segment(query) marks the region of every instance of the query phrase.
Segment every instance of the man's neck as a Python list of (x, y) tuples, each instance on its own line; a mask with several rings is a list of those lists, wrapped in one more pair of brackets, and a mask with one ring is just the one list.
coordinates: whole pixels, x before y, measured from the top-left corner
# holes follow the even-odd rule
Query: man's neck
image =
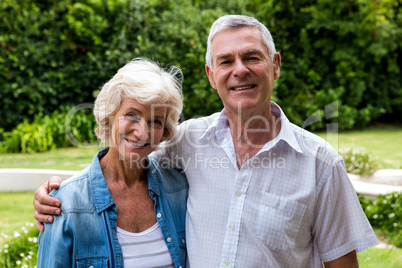
[(250, 159), (256, 155), (264, 146), (264, 145), (278, 136), (281, 129), (281, 122), (280, 117), (275, 116), (269, 108), (268, 113), (260, 114), (242, 113), (244, 114), (227, 113), (231, 134), (236, 154), (236, 160), (239, 169)]

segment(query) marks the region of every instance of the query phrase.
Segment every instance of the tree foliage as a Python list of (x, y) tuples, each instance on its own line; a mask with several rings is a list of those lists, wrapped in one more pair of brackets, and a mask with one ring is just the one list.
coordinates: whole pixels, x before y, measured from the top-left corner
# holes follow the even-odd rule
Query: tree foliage
[[(220, 110), (222, 105), (215, 90), (211, 88), (204, 70), (206, 43), (209, 28), (215, 19), (225, 14), (242, 14), (254, 16), (265, 24), (272, 32), (276, 46), (282, 56), (281, 76), (275, 85), (274, 98), (284, 109), (289, 119), (299, 125), (304, 125), (307, 118), (318, 110), (322, 119), (308, 127), (322, 130), (327, 122), (338, 122), (342, 130), (366, 125), (377, 120), (396, 122), (402, 122), (402, 87), (400, 70), (402, 58), (402, 14), (398, 0), (345, 0), (341, 1), (321, 0), (279, 1), (267, 0), (211, 0), (205, 1), (191, 0), (62, 0), (58, 1), (42, 0), (2, 0), (0, 4), (0, 100), (0, 127), (9, 130), (25, 119), (32, 120), (36, 114), (50, 114), (61, 106), (93, 101), (98, 89), (124, 64), (135, 57), (145, 56), (158, 61), (164, 66), (174, 64), (182, 67), (185, 78), (183, 89), (185, 98), (184, 116), (188, 118), (199, 115), (205, 115)], [(337, 113), (329, 116), (325, 112), (325, 107), (338, 100)]]

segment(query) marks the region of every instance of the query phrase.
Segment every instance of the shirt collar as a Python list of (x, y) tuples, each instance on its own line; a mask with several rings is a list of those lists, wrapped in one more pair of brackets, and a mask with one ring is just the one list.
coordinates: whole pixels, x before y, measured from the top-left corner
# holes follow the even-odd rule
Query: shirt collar
[(278, 140), (282, 140), (284, 141), (296, 151), (300, 153), (302, 153), (303, 152), (296, 138), (292, 125), (280, 107), (276, 103), (272, 102), (271, 103), (271, 110), (274, 115), (281, 118), (281, 130), (278, 136)]
[[(303, 152), (297, 140), (293, 131), (292, 125), (280, 107), (275, 103), (271, 101), (271, 111), (275, 116), (280, 117), (281, 123), (281, 130), (278, 136), (275, 138), (276, 142), (283, 140), (296, 151), (300, 153)], [(199, 139), (202, 141), (206, 141), (211, 139), (214, 134), (217, 135), (223, 134), (222, 130), (217, 133), (217, 130), (227, 129), (229, 132), (229, 126), (227, 116), (224, 108), (219, 115), (220, 116), (215, 117), (212, 122), (207, 129)]]
[(207, 129), (199, 139), (201, 141), (207, 141), (211, 139), (212, 137), (212, 135), (216, 134), (216, 130), (221, 130), (225, 129), (229, 130), (229, 126), (227, 117), (225, 109), (223, 109), (219, 115), (215, 117)]

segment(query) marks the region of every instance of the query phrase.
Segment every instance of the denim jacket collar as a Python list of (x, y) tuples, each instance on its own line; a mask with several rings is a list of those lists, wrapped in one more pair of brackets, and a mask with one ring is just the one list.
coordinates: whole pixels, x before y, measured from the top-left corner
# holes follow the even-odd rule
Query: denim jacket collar
[(104, 177), (102, 171), (99, 160), (107, 154), (109, 148), (105, 148), (97, 153), (93, 160), (92, 164), (90, 167), (89, 177), (91, 193), (96, 211), (99, 213), (105, 210), (111, 206), (115, 204), (110, 193)]
[[(109, 149), (108, 147), (98, 152), (98, 153), (94, 158), (91, 166), (90, 167), (89, 177), (90, 183), (91, 195), (93, 196), (94, 204), (97, 212), (99, 213), (105, 210), (111, 206), (115, 204), (109, 190), (104, 177), (102, 171), (100, 164), (100, 159), (106, 155)], [(159, 196), (160, 194), (160, 184), (158, 178), (158, 174), (157, 170), (150, 159), (147, 156), (145, 165), (148, 183), (148, 187), (149, 191), (154, 193)]]
[(146, 169), (148, 184), (148, 188), (151, 194), (152, 192), (154, 193), (159, 196), (160, 196), (160, 181), (159, 174), (157, 169), (153, 163), (153, 160), (147, 157), (145, 166), (148, 168)]

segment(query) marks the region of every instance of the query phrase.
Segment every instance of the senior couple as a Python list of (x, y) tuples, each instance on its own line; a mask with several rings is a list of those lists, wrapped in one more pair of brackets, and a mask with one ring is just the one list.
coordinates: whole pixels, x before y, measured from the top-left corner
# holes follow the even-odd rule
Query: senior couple
[(174, 267), (323, 267), (359, 267), (356, 254), (379, 243), (361, 208), (355, 192), (348, 178), (343, 160), (324, 140), (290, 123), (279, 106), (270, 101), (274, 82), (280, 76), (281, 56), (276, 51), (271, 34), (265, 26), (251, 16), (227, 15), (214, 22), (209, 33), (206, 57), (206, 70), (211, 86), (216, 89), (224, 105), (223, 111), (206, 117), (188, 120), (176, 127), (182, 106), (180, 71), (175, 67), (166, 72), (154, 63), (143, 59), (134, 60), (121, 68), (113, 78), (104, 85), (95, 103), (94, 111), (98, 125), (97, 137), (108, 146), (97, 154), (89, 167), (59, 185), (60, 179), (51, 179), (38, 189), (34, 198), (36, 226), (42, 231), (39, 238), (38, 267)]

